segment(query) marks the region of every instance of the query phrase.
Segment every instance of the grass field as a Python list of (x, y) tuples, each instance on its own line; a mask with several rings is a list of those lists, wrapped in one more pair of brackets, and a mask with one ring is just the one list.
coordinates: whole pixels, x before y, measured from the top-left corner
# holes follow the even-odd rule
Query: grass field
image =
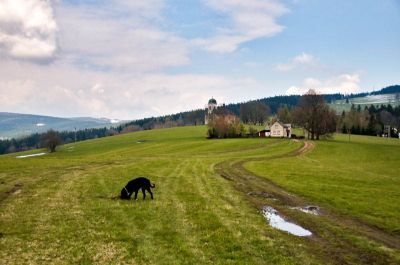
[[(315, 144), (277, 139), (241, 139), (205, 140), (205, 126), (146, 131), (110, 137), (62, 146), (56, 153), (38, 157), (17, 159), (15, 154), (0, 156), (0, 259), (2, 264), (250, 264), (393, 264), (400, 262), (399, 205), (399, 183), (400, 141), (367, 137), (353, 137), (349, 144), (341, 135), (330, 141), (322, 141)], [(313, 232), (311, 237), (297, 237), (271, 228), (260, 213), (261, 205), (272, 205), (290, 219)], [(137, 176), (147, 176), (155, 183), (154, 200), (141, 200), (141, 193), (138, 201), (121, 201), (114, 198), (128, 181)], [(287, 208), (306, 203), (322, 206), (322, 216), (312, 216)], [(250, 195), (249, 191), (264, 191), (274, 196), (274, 200)]]

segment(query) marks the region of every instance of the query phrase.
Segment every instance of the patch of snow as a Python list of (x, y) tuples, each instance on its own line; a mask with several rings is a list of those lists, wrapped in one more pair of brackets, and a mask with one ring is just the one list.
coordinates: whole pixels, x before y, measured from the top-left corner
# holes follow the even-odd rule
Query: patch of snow
[(42, 127), (46, 125), (47, 124), (41, 123), (37, 123), (36, 126), (38, 127)]
[(275, 228), (280, 230), (285, 231), (293, 235), (300, 236), (300, 237), (311, 236), (312, 234), (310, 231), (305, 229), (300, 226), (293, 223), (287, 221), (282, 218), (275, 209), (269, 206), (264, 206), (262, 211), (263, 215), (267, 220), (271, 226)]
[(113, 124), (118, 123), (121, 121), (117, 119), (110, 119), (110, 122)]
[(46, 154), (48, 153), (39, 153), (35, 154), (25, 155), (20, 156), (16, 156), (16, 158), (26, 158), (30, 157), (41, 156)]

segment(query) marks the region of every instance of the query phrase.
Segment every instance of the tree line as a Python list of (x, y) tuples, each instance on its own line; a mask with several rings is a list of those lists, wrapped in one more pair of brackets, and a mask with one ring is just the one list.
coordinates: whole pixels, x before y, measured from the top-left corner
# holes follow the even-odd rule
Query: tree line
[[(290, 109), (287, 105), (282, 105), (277, 109), (277, 113), (271, 121), (278, 120), (284, 123), (294, 123), (303, 128), (307, 131), (308, 138), (312, 140), (319, 140), (321, 136), (329, 135), (336, 131), (337, 120), (335, 112), (329, 108), (323, 96), (318, 94), (315, 91), (311, 90), (299, 98), (298, 103)], [(250, 126), (248, 134), (244, 129), (245, 127), (243, 123), (255, 125), (263, 125), (270, 116), (270, 109), (266, 104), (261, 101), (251, 102), (241, 105), (240, 112), (241, 122), (237, 119), (232, 118), (233, 114), (223, 115), (216, 113), (211, 117), (208, 126), (208, 138), (226, 138), (250, 136), (256, 135), (253, 129)]]
[[(329, 134), (334, 124), (338, 125), (337, 131), (355, 134), (377, 135), (382, 134), (385, 124), (391, 125), (391, 136), (397, 135), (393, 128), (399, 128), (396, 122), (399, 116), (397, 108), (382, 106), (378, 108), (373, 106), (368, 107), (368, 111), (353, 108), (334, 121), (332, 112), (327, 111), (326, 102), (331, 102), (335, 100), (371, 95), (394, 93), (400, 94), (400, 85), (394, 85), (375, 92), (346, 95), (340, 94), (318, 95), (318, 98), (308, 99), (312, 102), (305, 102), (304, 96), (293, 95), (289, 96), (276, 96), (240, 103), (223, 105), (217, 109), (217, 113), (224, 115), (234, 115), (239, 117), (244, 124), (258, 125), (263, 124), (274, 114), (283, 123), (293, 123), (304, 127), (310, 134), (310, 138), (318, 138), (322, 135)], [(132, 121), (115, 127), (107, 128), (92, 128), (75, 131), (68, 131), (58, 132), (61, 142), (68, 143), (103, 137), (142, 130), (191, 125), (204, 125), (205, 109), (198, 109), (170, 115), (146, 118)], [(33, 149), (41, 147), (41, 140), (45, 133), (36, 133), (23, 138), (0, 140), (0, 154)], [(323, 113), (306, 107), (313, 102), (318, 106), (322, 104), (324, 108), (320, 109)], [(235, 135), (242, 135), (243, 131), (239, 130)], [(314, 123), (316, 118), (324, 122)], [(230, 129), (231, 135), (233, 130), (234, 126)], [(254, 134), (254, 128), (253, 131), (246, 134)]]
[[(374, 106), (374, 105), (367, 106), (362, 109), (360, 105), (357, 106), (353, 105), (349, 111), (343, 111), (339, 119), (338, 131), (349, 134), (368, 135), (392, 137), (399, 137), (400, 121), (400, 105), (395, 107), (389, 104), (389, 105)], [(386, 126), (387, 130), (384, 130)]]

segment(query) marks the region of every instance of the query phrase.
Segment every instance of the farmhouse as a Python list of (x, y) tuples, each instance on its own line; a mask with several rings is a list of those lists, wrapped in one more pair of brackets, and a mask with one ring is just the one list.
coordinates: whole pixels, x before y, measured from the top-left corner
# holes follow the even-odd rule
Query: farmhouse
[(272, 137), (291, 138), (291, 124), (284, 124), (278, 121), (277, 121), (271, 125), (269, 129), (270, 129), (270, 136)]

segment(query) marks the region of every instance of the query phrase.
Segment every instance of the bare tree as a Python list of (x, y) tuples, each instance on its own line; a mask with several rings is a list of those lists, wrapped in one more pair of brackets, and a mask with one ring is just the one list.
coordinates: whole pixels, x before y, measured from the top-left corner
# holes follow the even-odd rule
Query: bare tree
[(49, 130), (42, 136), (41, 141), (41, 146), (48, 149), (50, 152), (54, 152), (56, 151), (56, 147), (60, 145), (62, 142), (58, 132), (57, 132), (53, 130)]
[(240, 105), (240, 117), (243, 122), (247, 124), (255, 124), (253, 125), (260, 124), (258, 125), (264, 124), (264, 123), (267, 119), (270, 114), (270, 109), (264, 102), (258, 101), (254, 101), (252, 102), (248, 102)]
[(328, 106), (325, 102), (322, 96), (317, 94), (314, 90), (309, 90), (306, 94), (301, 97), (297, 106), (293, 109), (292, 114), (294, 122), (299, 125), (303, 127), (308, 133), (308, 138), (312, 140), (319, 139), (321, 135), (329, 134), (334, 132), (336, 128), (336, 116), (334, 111), (330, 110)]
[(255, 118), (256, 123), (260, 125), (264, 124), (270, 114), (270, 109), (265, 103), (261, 102), (257, 102), (255, 106), (256, 120)]

